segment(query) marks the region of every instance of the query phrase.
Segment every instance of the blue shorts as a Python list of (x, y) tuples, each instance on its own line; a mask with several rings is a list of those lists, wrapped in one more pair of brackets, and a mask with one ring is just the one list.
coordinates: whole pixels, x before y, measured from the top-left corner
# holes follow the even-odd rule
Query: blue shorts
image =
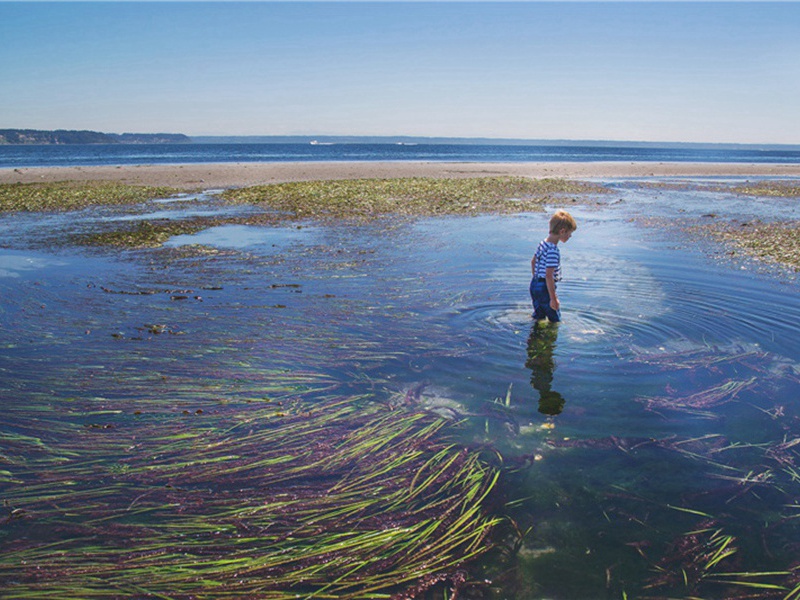
[(561, 320), (560, 311), (553, 310), (550, 304), (550, 297), (545, 279), (533, 278), (530, 284), (530, 293), (534, 309), (533, 318), (537, 320), (547, 319), (552, 322), (558, 322)]

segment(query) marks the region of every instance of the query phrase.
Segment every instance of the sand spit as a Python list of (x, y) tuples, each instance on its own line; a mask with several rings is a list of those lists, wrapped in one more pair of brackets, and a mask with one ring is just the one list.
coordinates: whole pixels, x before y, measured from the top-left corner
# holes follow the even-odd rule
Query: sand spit
[(372, 178), (511, 176), (587, 179), (637, 177), (706, 176), (800, 177), (800, 164), (710, 163), (595, 162), (479, 163), (415, 162), (293, 162), (289, 163), (236, 163), (57, 167), (19, 168), (0, 169), (0, 183), (19, 183), (68, 181), (115, 181), (137, 185), (168, 186), (186, 189), (216, 189), (295, 181)]

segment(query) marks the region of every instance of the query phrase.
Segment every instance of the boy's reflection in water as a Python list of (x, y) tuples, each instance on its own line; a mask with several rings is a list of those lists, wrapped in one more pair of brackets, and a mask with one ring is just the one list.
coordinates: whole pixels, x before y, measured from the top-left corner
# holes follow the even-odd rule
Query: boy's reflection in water
[(533, 324), (527, 346), (527, 358), (525, 366), (532, 370), (531, 381), (531, 386), (539, 392), (539, 412), (548, 415), (557, 415), (561, 413), (565, 404), (565, 399), (557, 392), (551, 390), (553, 375), (555, 368), (554, 352), (558, 333), (558, 323), (550, 323), (546, 321), (540, 321)]

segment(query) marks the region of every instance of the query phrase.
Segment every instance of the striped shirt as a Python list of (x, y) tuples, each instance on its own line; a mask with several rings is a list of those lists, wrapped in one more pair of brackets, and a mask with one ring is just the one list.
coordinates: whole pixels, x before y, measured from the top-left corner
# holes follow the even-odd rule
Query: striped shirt
[(560, 255), (560, 251), (557, 245), (542, 239), (537, 249), (535, 255), (535, 267), (534, 278), (546, 278), (546, 269), (551, 267), (555, 269), (554, 274), (554, 280), (558, 282), (561, 278)]

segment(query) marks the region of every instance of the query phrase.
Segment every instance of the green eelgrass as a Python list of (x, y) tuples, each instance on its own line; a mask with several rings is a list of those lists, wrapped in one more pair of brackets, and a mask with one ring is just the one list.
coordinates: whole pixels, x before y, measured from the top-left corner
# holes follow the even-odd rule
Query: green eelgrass
[[(710, 526), (694, 531), (688, 532), (674, 542), (673, 554), (655, 566), (655, 574), (645, 589), (664, 587), (683, 587), (687, 593), (686, 598), (695, 598), (699, 589), (716, 590), (723, 589), (726, 598), (795, 598), (799, 588), (789, 588), (795, 575), (794, 569), (750, 572), (746, 571), (730, 570), (729, 563), (734, 566), (739, 550), (735, 536), (724, 533), (722, 529), (714, 526), (715, 520), (710, 518), (704, 522)], [(673, 507), (677, 509), (707, 517), (700, 512)], [(741, 597), (737, 589), (751, 590)]]
[[(714, 217), (703, 224), (692, 223), (687, 229), (692, 234), (711, 238), (721, 242), (727, 247), (727, 254), (731, 257), (750, 258), (773, 265), (779, 265), (795, 273), (800, 271), (800, 224), (794, 219), (778, 210), (776, 219), (770, 220), (750, 219), (743, 221), (715, 217), (719, 215), (707, 215)], [(727, 193), (764, 199), (788, 198), (793, 199), (800, 197), (800, 185), (796, 179), (781, 180), (750, 181), (740, 184), (659, 181), (638, 182), (637, 186), (642, 189), (672, 189), (686, 191), (693, 190), (716, 193)]]
[[(275, 215), (264, 214), (243, 217), (227, 216), (212, 216), (170, 219), (142, 220), (130, 222), (113, 222), (95, 225), (91, 231), (67, 236), (65, 241), (82, 246), (104, 246), (134, 248), (158, 248), (174, 236), (183, 235), (192, 235), (209, 228), (225, 225), (274, 225), (281, 220)], [(195, 248), (191, 251), (210, 253), (214, 249), (201, 249)]]
[[(680, 351), (634, 352), (634, 361), (668, 372), (689, 371), (687, 378), (708, 382), (698, 390), (696, 383), (682, 394), (680, 389), (669, 388), (669, 395), (637, 398), (648, 409), (666, 416), (676, 412), (687, 416), (721, 418), (720, 407), (732, 402), (737, 403), (727, 415), (747, 415), (752, 418), (744, 432), (731, 427), (692, 437), (673, 437), (646, 441), (639, 451), (649, 459), (667, 451), (687, 460), (665, 458), (670, 469), (698, 472), (698, 486), (687, 485), (666, 504), (659, 499), (647, 499), (632, 493), (629, 486), (615, 488), (602, 514), (618, 528), (631, 527), (626, 541), (649, 567), (652, 575), (639, 583), (637, 598), (702, 598), (799, 600), (800, 596), (800, 571), (797, 567), (798, 511), (797, 497), (800, 480), (800, 437), (797, 433), (797, 420), (792, 408), (778, 403), (780, 395), (758, 393), (773, 368), (774, 358), (760, 350), (750, 351), (737, 346), (725, 353), (715, 346), (708, 347)], [(795, 371), (790, 368), (788, 381), (796, 381)], [(647, 508), (631, 509), (642, 501)], [(674, 527), (686, 524), (676, 536)], [(761, 426), (774, 435), (762, 435)], [(626, 516), (622, 520), (615, 511)]]
[(730, 254), (735, 256), (738, 252), (765, 262), (779, 264), (796, 271), (800, 271), (800, 224), (796, 221), (769, 223), (758, 222), (739, 224), (717, 224), (700, 228), (731, 248)]
[(744, 183), (701, 182), (688, 179), (683, 181), (643, 181), (637, 182), (637, 186), (642, 189), (692, 191), (696, 191), (737, 194), (747, 196), (774, 197), (794, 198), (800, 196), (800, 186), (795, 179), (777, 180), (748, 181)]
[[(645, 597), (699, 598), (705, 597), (738, 599), (751, 598), (797, 600), (800, 596), (800, 573), (796, 561), (798, 505), (792, 501), (798, 493), (797, 465), (800, 460), (800, 438), (787, 435), (781, 442), (731, 443), (718, 433), (684, 440), (663, 440), (656, 443), (661, 447), (675, 451), (688, 458), (708, 466), (707, 480), (721, 482), (721, 486), (712, 486), (707, 495), (726, 494), (721, 514), (713, 514), (720, 507), (704, 494), (694, 495), (695, 505), (665, 505), (668, 509), (682, 515), (676, 519), (693, 523), (691, 529), (669, 540), (657, 561), (649, 561), (657, 553), (652, 545), (640, 555), (650, 562), (653, 574), (643, 588)], [(764, 498), (786, 498), (781, 506), (764, 509)], [(758, 511), (760, 522), (753, 524), (746, 517)], [(650, 505), (648, 513), (656, 513)]]
[(166, 187), (128, 185), (114, 182), (94, 181), (71, 182), (66, 181), (52, 183), (0, 184), (0, 212), (69, 211), (100, 205), (116, 205), (137, 204), (156, 198), (168, 197), (178, 194), (182, 190)]
[(732, 192), (739, 194), (751, 196), (795, 198), (800, 196), (800, 186), (796, 180), (777, 180), (773, 181), (765, 180), (764, 181), (750, 182), (740, 185), (733, 186)]
[(475, 452), (439, 440), (447, 423), (428, 414), (364, 403), (348, 397), (319, 406), (294, 406), (291, 413), (277, 419), (271, 409), (261, 408), (220, 418), (215, 428), (159, 423), (147, 425), (133, 440), (112, 430), (95, 430), (92, 444), (65, 462), (39, 470), (36, 459), (16, 458), (11, 470), (18, 483), (3, 492), (5, 507), (21, 512), (3, 522), (8, 533), (0, 547), (0, 582), (7, 598), (98, 598), (143, 595), (168, 598), (208, 598), (385, 597), (388, 593), (451, 573), (486, 549), (485, 538), (496, 522), (486, 516), (483, 506), (499, 474), (484, 464)]
[(343, 217), (368, 218), (383, 215), (412, 216), (469, 215), (484, 213), (504, 214), (543, 210), (544, 205), (574, 194), (583, 195), (608, 192), (606, 188), (596, 184), (558, 179), (533, 179), (518, 177), (481, 177), (477, 178), (408, 178), (317, 181), (274, 184), (227, 190), (222, 195), (223, 200), (233, 203), (261, 204), (294, 218), (320, 218)]
[[(229, 204), (254, 204), (266, 210), (260, 213), (167, 219), (95, 223), (90, 229), (45, 241), (50, 245), (69, 243), (79, 245), (136, 248), (156, 248), (175, 235), (196, 233), (210, 227), (228, 224), (274, 225), (282, 221), (339, 218), (363, 220), (384, 216), (403, 218), (446, 215), (508, 214), (542, 210), (547, 203), (567, 201), (607, 192), (607, 188), (593, 183), (554, 179), (533, 179), (518, 177), (478, 177), (474, 178), (410, 178), (312, 181), (265, 185), (226, 190), (220, 197)], [(68, 211), (103, 205), (121, 205), (142, 204), (149, 200), (175, 195), (180, 190), (164, 187), (135, 186), (112, 182), (67, 182), (0, 185), (0, 212), (41, 211)]]
[(767, 354), (761, 351), (750, 351), (744, 352), (738, 350), (730, 353), (720, 352), (715, 348), (702, 347), (679, 352), (639, 353), (635, 353), (632, 359), (634, 362), (650, 365), (664, 371), (671, 370), (691, 370), (703, 368), (708, 369), (713, 369), (727, 364), (738, 363), (746, 365), (751, 361), (755, 362), (766, 359)]
[(709, 410), (731, 401), (735, 399), (739, 393), (753, 386), (757, 381), (756, 376), (746, 380), (730, 380), (705, 390), (681, 397), (653, 397), (637, 398), (647, 409), (655, 412), (662, 411), (669, 411), (684, 412), (706, 418), (716, 418), (715, 414)]
[(136, 248), (159, 247), (175, 235), (192, 235), (214, 224), (208, 220), (180, 220), (172, 221), (168, 220), (152, 221), (144, 220), (122, 225), (116, 224), (105, 231), (97, 231), (69, 236), (68, 240), (77, 245), (90, 246), (110, 246)]

